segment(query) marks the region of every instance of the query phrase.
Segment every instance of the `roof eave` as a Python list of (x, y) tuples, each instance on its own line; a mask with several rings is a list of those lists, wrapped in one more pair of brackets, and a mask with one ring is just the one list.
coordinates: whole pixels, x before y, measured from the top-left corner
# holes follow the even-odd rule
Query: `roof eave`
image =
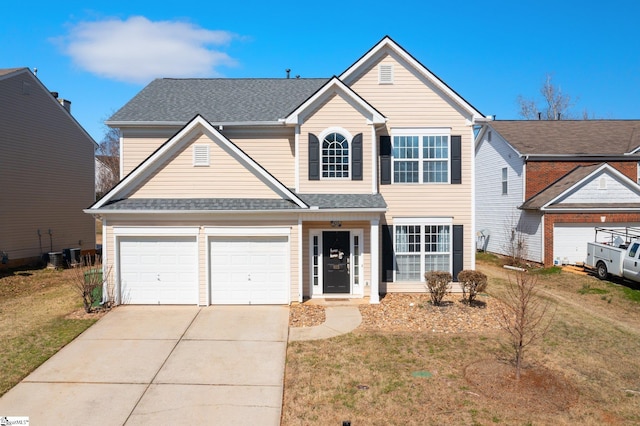
[[(181, 127), (186, 125), (189, 121), (105, 121), (105, 124), (110, 127), (124, 128), (125, 127), (174, 127), (178, 126)], [(280, 120), (270, 121), (213, 121), (209, 123), (214, 126), (243, 127), (255, 126), (257, 127), (278, 126), (282, 126), (286, 124), (281, 118)]]

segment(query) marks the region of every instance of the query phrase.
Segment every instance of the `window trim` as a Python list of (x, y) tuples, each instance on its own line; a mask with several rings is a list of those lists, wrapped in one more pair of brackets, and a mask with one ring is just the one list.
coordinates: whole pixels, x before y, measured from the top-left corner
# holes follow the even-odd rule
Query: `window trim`
[[(451, 184), (452, 174), (451, 168), (452, 162), (452, 151), (451, 128), (437, 128), (393, 128), (391, 131), (391, 184), (409, 184), (413, 185), (420, 184), (428, 185), (447, 184)], [(423, 138), (427, 136), (447, 136), (447, 153), (448, 155), (446, 159), (435, 159), (424, 158), (424, 142)], [(394, 152), (395, 138), (401, 136), (418, 137), (418, 157), (414, 159), (402, 159), (394, 157)], [(424, 181), (424, 162), (439, 162), (446, 161), (447, 178), (444, 182), (428, 182)], [(418, 182), (399, 182), (395, 180), (396, 163), (401, 162), (418, 162)]]
[[(392, 228), (392, 239), (394, 255), (394, 264), (397, 265), (397, 255), (417, 254), (419, 257), (420, 270), (419, 283), (426, 282), (424, 275), (426, 271), (425, 266), (427, 255), (432, 254), (444, 254), (448, 255), (449, 271), (451, 274), (453, 270), (453, 254), (454, 250), (453, 243), (453, 218), (434, 217), (432, 218), (398, 218), (394, 220)], [(411, 252), (398, 252), (396, 242), (397, 235), (395, 230), (399, 226), (420, 226), (420, 252), (413, 253)], [(448, 252), (427, 252), (425, 249), (425, 226), (448, 226), (449, 231)], [(418, 282), (417, 280), (398, 280), (398, 267), (393, 269), (393, 282)]]
[[(352, 147), (353, 135), (344, 128), (336, 127), (331, 127), (324, 130), (319, 136), (319, 177), (320, 180), (328, 180), (332, 181), (341, 180), (352, 180), (352, 171), (353, 149)], [(323, 169), (323, 146), (325, 138), (332, 133), (337, 133), (343, 136), (348, 144), (348, 167), (347, 176), (337, 177), (325, 177)]]
[(502, 195), (508, 195), (508, 167), (503, 167), (501, 170), (501, 187)]

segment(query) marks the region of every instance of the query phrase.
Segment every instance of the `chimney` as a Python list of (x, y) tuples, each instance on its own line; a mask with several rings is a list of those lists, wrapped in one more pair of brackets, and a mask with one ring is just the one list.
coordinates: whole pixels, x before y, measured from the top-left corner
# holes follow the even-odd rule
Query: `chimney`
[(288, 79), (290, 78), (290, 74), (291, 70), (289, 69), (284, 70), (286, 71), (286, 78)]
[(58, 101), (67, 111), (67, 112), (71, 113), (70, 108), (71, 110), (71, 101), (65, 99), (59, 98), (58, 97)]
[(51, 91), (50, 93), (58, 102), (61, 105), (67, 110), (67, 112), (71, 113), (70, 108), (71, 110), (71, 101), (60, 98), (58, 92)]
[(538, 120), (541, 120), (541, 114), (543, 113), (539, 112), (538, 113)]

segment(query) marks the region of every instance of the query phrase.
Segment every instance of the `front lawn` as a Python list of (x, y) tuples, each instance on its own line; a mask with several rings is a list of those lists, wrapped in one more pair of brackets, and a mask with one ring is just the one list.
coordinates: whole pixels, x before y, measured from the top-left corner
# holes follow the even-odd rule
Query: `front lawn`
[(0, 395), (5, 393), (50, 357), (94, 323), (98, 316), (73, 315), (79, 312), (83, 312), (81, 300), (74, 291), (71, 282), (73, 270), (38, 269), (23, 268), (19, 270), (0, 271), (0, 339), (2, 346), (0, 353)]
[[(543, 295), (556, 309), (552, 326), (543, 340), (525, 353), (526, 368), (520, 382), (514, 382), (507, 339), (501, 330), (479, 327), (475, 331), (459, 332), (425, 330), (373, 329), (368, 321), (352, 333), (327, 340), (291, 343), (288, 347), (282, 425), (338, 424), (348, 420), (354, 425), (528, 424), (537, 425), (588, 424), (640, 424), (640, 375), (640, 304), (634, 301), (626, 287), (599, 281), (593, 277), (555, 271), (537, 274)], [(478, 267), (490, 276), (487, 304), (497, 303), (507, 280), (504, 270), (482, 261)], [(398, 310), (400, 317), (386, 322), (407, 322), (409, 317)], [(606, 294), (596, 290), (583, 291), (587, 288), (607, 290)], [(433, 315), (424, 306), (424, 315)], [(360, 311), (367, 315), (368, 307)]]

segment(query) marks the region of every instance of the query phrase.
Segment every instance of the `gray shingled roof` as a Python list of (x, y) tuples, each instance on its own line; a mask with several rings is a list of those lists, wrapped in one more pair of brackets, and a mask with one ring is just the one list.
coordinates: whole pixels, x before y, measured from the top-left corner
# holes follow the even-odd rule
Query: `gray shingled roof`
[(640, 146), (640, 120), (548, 120), (506, 121), (499, 120), (491, 122), (491, 126), (521, 154), (526, 155), (601, 155), (605, 156), (620, 155), (633, 151)]
[[(279, 210), (300, 209), (295, 203), (289, 200), (279, 199), (240, 199), (218, 198), (200, 198), (196, 199), (129, 199), (117, 200), (104, 205), (102, 209), (117, 211), (212, 211), (218, 210), (223, 211)], [(297, 194), (308, 206), (316, 206), (320, 209), (386, 209), (386, 204), (381, 194)]]
[(110, 118), (107, 123), (138, 122), (155, 122), (186, 123), (198, 114), (213, 123), (246, 122), (274, 122), (285, 117), (323, 86), (329, 79), (155, 79)]
[(120, 210), (159, 211), (214, 211), (219, 210), (223, 211), (262, 210), (271, 210), (294, 209), (299, 208), (296, 204), (288, 200), (278, 199), (233, 199), (223, 198), (208, 199), (203, 198), (199, 199), (127, 199), (114, 201), (103, 206), (102, 209), (112, 210), (116, 211)]
[(297, 194), (308, 206), (316, 206), (321, 209), (326, 208), (367, 208), (382, 209), (387, 207), (385, 200), (380, 194)]
[(604, 163), (587, 166), (578, 166), (573, 170), (525, 202), (521, 207), (521, 209), (528, 210), (538, 210), (557, 197), (574, 185), (583, 179), (603, 165)]

